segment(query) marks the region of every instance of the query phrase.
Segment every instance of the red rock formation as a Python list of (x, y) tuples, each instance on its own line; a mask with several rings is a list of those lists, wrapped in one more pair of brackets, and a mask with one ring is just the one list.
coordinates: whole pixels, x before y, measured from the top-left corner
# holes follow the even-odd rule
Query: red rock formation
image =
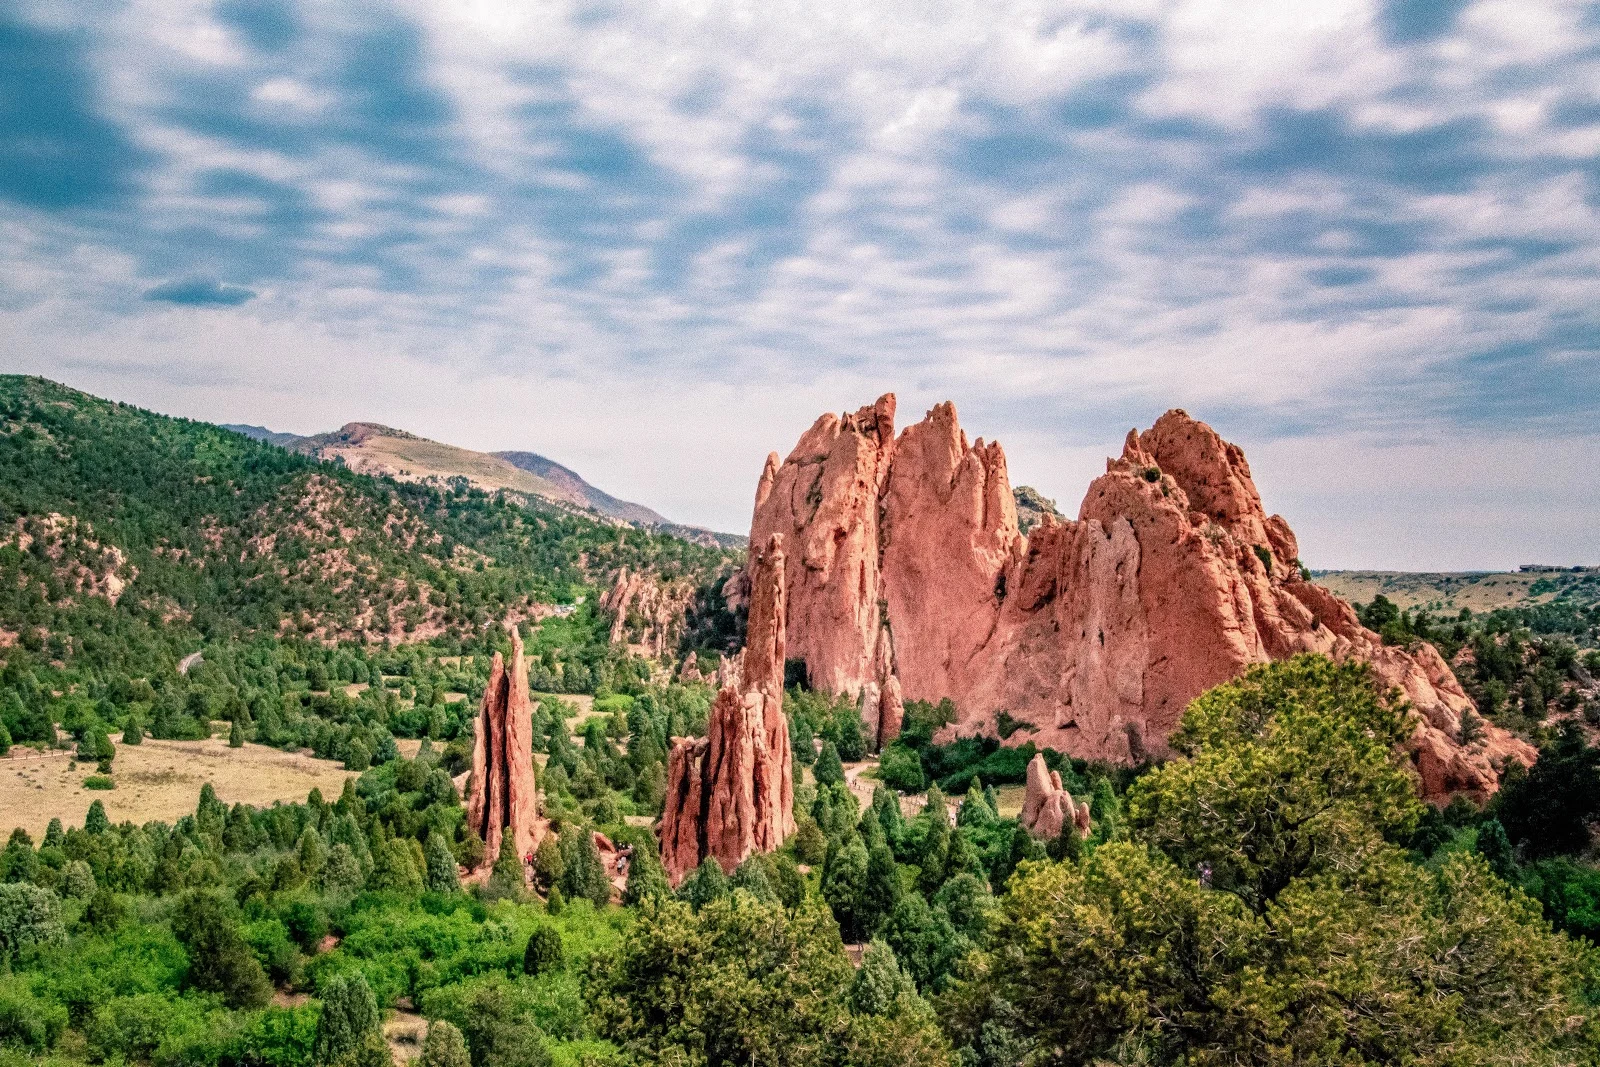
[(663, 865), (674, 886), (710, 855), (730, 874), (751, 853), (775, 851), (794, 830), (791, 756), (782, 696), (785, 644), (785, 559), (782, 537), (774, 535), (751, 558), (751, 595), (746, 647), (741, 656), (742, 687), (726, 686), (719, 691), (710, 714), (706, 738), (674, 738), (667, 762), (667, 794), (659, 832)]
[[(625, 567), (619, 571), (611, 589), (601, 597), (599, 607), (611, 616), (610, 640), (612, 644), (629, 643), (642, 654), (659, 658), (674, 649), (684, 630), (687, 608), (694, 595), (693, 585), (686, 581), (663, 581), (650, 573), (632, 573)], [(629, 642), (629, 637), (637, 637), (636, 641)]]
[(851, 416), (821, 418), (781, 466), (770, 458), (758, 492), (751, 537), (776, 529), (806, 548), (789, 562), (789, 656), (804, 659), (813, 684), (833, 691), (886, 693), (894, 680), (906, 699), (954, 699), (961, 716), (952, 733), (995, 732), (1000, 711), (1037, 728), (1027, 739), (1082, 757), (1127, 761), (1166, 752), (1166, 740), (1191, 698), (1256, 663), (1309, 651), (1369, 661), (1379, 679), (1402, 690), (1419, 719), (1414, 749), (1427, 796), (1488, 795), (1497, 787), (1495, 764), (1508, 758), (1531, 762), (1533, 749), (1492, 726), (1475, 747), (1458, 745), (1460, 717), (1471, 704), (1443, 661), (1426, 644), (1413, 651), (1383, 645), (1343, 601), (1301, 577), (1295, 537), (1282, 517), (1265, 514), (1242, 451), (1181, 411), (1168, 412), (1147, 433), (1130, 432), (1122, 453), (1090, 487), (1076, 521), (1059, 522), (1046, 515), (1027, 537), (1019, 531), (1004, 455), (998, 444), (968, 443), (950, 404), (939, 405), (893, 441), (891, 395)]
[(485, 842), (486, 863), (492, 864), (499, 852), (503, 833), (509, 828), (519, 857), (529, 857), (540, 843), (549, 823), (539, 815), (532, 751), (531, 702), (522, 640), (516, 627), (511, 628), (512, 662), (509, 673), (500, 654), (496, 652), (476, 723), (467, 809), (468, 824)]
[(1086, 837), (1090, 829), (1090, 807), (1087, 801), (1077, 805), (1068, 790), (1063, 786), (1059, 773), (1049, 769), (1041, 752), (1033, 757), (1027, 769), (1024, 803), (1019, 819), (1022, 826), (1038, 837), (1050, 840), (1058, 838), (1064, 825), (1073, 824), (1080, 837)]

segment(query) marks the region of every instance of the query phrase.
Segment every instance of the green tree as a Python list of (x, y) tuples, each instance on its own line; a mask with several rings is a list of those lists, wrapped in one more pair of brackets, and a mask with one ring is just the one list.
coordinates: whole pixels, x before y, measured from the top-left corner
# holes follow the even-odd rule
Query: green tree
[(245, 735), (242, 724), (239, 720), (234, 720), (230, 729), (228, 744), (229, 748), (242, 748), (245, 742)]
[(1495, 875), (1512, 884), (1516, 884), (1518, 871), (1514, 851), (1504, 828), (1498, 819), (1491, 818), (1479, 826), (1474, 850), (1484, 859)]
[(533, 867), (536, 882), (546, 893), (560, 882), (565, 866), (561, 847), (555, 835), (547, 834), (543, 839), (535, 852)]
[(429, 834), (425, 851), (426, 861), (426, 889), (435, 892), (455, 892), (460, 889), (460, 885), (456, 859), (443, 835), (436, 830)]
[(103, 802), (97, 799), (91, 803), (86, 816), (84, 827), (85, 831), (92, 835), (99, 835), (105, 833), (111, 826)]
[(122, 735), (122, 744), (129, 746), (136, 746), (142, 743), (144, 731), (143, 721), (138, 711), (132, 711), (127, 716)]
[(484, 890), (484, 896), (489, 899), (521, 899), (525, 892), (526, 876), (524, 864), (517, 852), (512, 834), (503, 832), (497, 857)]
[(1386, 849), (1385, 836), (1404, 840), (1421, 814), (1410, 769), (1394, 756), (1413, 728), (1382, 692), (1364, 663), (1335, 664), (1321, 656), (1306, 656), (1254, 668), (1241, 678), (1212, 689), (1192, 702), (1170, 744), (1187, 759), (1169, 761), (1138, 780), (1128, 793), (1128, 818), (1134, 833), (1188, 870), (1205, 871), (1211, 884), (1236, 895), (1259, 915), (1295, 880), (1328, 871), (1357, 869), (1370, 857)]
[(345, 1062), (357, 1055), (370, 1034), (381, 1038), (381, 1016), (375, 996), (361, 971), (331, 975), (321, 987), (322, 1010), (317, 1026), (313, 1051), (313, 1061), (321, 1067)]
[(457, 1027), (447, 1020), (440, 1019), (430, 1022), (421, 1053), (421, 1067), (470, 1067), (471, 1061), (463, 1035)]
[(395, 838), (383, 842), (375, 851), (373, 868), (366, 882), (367, 889), (374, 891), (387, 891), (412, 894), (421, 892), (423, 884), (407, 841)]
[(58, 898), (47, 890), (28, 883), (0, 883), (0, 965), (29, 949), (65, 943), (66, 935), (59, 911)]
[(468, 1046), (473, 1067), (549, 1067), (551, 1060), (542, 1032), (524, 1006), (512, 998), (503, 978), (478, 987), (470, 999), (460, 1025)]
[(645, 845), (636, 847), (629, 865), (627, 881), (622, 900), (623, 904), (630, 907), (640, 905), (645, 899), (671, 896), (671, 888), (662, 865), (653, 840)]
[(863, 955), (862, 962), (851, 983), (850, 1008), (858, 1014), (879, 1015), (888, 1014), (899, 997), (906, 994), (916, 995), (916, 985), (903, 970), (891, 947), (880, 939), (874, 939), (867, 947)]
[(729, 895), (730, 889), (727, 877), (716, 859), (707, 855), (700, 864), (681, 884), (678, 891), (679, 897), (697, 911), (714, 901), (722, 899)]
[(832, 742), (824, 742), (813, 767), (813, 774), (816, 782), (820, 785), (830, 785), (839, 784), (845, 781), (842, 764), (838, 750)]
[(561, 934), (552, 924), (541, 924), (530, 936), (525, 949), (523, 960), (524, 973), (531, 976), (557, 972), (565, 968), (565, 959)]
[(12, 737), (4, 722), (0, 720), (0, 757), (4, 757), (9, 754), (13, 741)]
[(241, 933), (234, 912), (219, 898), (205, 891), (193, 891), (183, 898), (172, 920), (173, 933), (184, 946), (189, 959), (188, 984), (199, 991), (219, 993), (230, 1006), (237, 1008), (254, 1008), (264, 1005), (273, 992), (260, 963)]
[(587, 898), (598, 908), (603, 908), (610, 902), (612, 887), (609, 874), (601, 858), (593, 833), (576, 826), (569, 842), (563, 842), (565, 866), (562, 878), (564, 893), (568, 899)]
[(698, 912), (677, 901), (648, 901), (640, 909), (629, 936), (609, 959), (599, 963), (591, 984), (591, 1006), (600, 1034), (650, 1063), (761, 1064), (770, 1067), (804, 1067), (838, 1063), (849, 1038), (851, 1019), (846, 1000), (853, 975), (830, 914), (815, 898), (802, 904), (791, 918), (780, 905), (740, 894), (707, 902)]

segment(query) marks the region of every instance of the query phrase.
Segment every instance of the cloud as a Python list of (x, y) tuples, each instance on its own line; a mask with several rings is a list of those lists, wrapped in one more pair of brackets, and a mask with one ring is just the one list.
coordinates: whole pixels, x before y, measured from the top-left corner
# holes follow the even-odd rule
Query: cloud
[(224, 284), (212, 279), (190, 279), (169, 281), (145, 290), (144, 300), (194, 307), (235, 307), (255, 299), (258, 295), (255, 291), (239, 286)]
[[(1590, 450), (1600, 367), (1600, 25), (1577, 0), (1332, 0), (1309, 8), (1268, 0), (952, 0), (935, 8), (845, 0), (734, 6), (269, 0), (74, 6), (17, 0), (0, 26), (0, 75), (23, 90), (0, 104), (0, 337), (27, 340), (37, 366), (90, 360), (94, 381), (154, 400), (175, 386), (150, 368), (163, 363), (228, 385), (233, 420), (271, 424), (278, 393), (256, 360), (202, 332), (319, 337), (358, 380), (377, 381), (394, 358), (486, 405), (481, 380), (588, 405), (572, 443), (515, 440), (528, 421), (501, 412), (499, 446), (585, 459), (585, 475), (685, 519), (738, 528), (749, 503), (739, 475), (826, 408), (854, 407), (893, 387), (906, 411), (952, 396), (977, 434), (1021, 442), (1016, 475), (1067, 502), (1081, 492), (1088, 456), (1178, 404), (1256, 449), (1333, 441), (1361, 463), (1424, 439), (1548, 440)], [(1382, 548), (1376, 504), (1311, 495), (1296, 520), (1311, 550), (1319, 521), (1350, 559)], [(449, 406), (433, 387), (385, 415), (415, 429)], [(142, 362), (119, 355), (178, 317), (193, 325)], [(1448, 472), (1463, 497), (1514, 449), (1474, 451), (1484, 470)], [(678, 417), (717, 423), (716, 454), (685, 444)], [(149, 281), (150, 299), (210, 307), (208, 316), (149, 315)], [(642, 412), (671, 385), (672, 411)]]

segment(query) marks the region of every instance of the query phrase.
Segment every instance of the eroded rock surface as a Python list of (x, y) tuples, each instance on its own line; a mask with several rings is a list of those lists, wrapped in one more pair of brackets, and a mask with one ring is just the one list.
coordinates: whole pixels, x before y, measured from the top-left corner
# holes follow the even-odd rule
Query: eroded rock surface
[(687, 609), (694, 596), (694, 588), (689, 581), (663, 581), (656, 575), (644, 572), (632, 572), (624, 566), (618, 573), (613, 585), (600, 599), (599, 606), (611, 617), (610, 640), (612, 644), (627, 644), (640, 654), (660, 658), (676, 647), (684, 629)]
[[(770, 457), (757, 493), (751, 541), (778, 531), (796, 547), (787, 564), (789, 657), (804, 660), (812, 685), (838, 692), (887, 694), (892, 680), (905, 700), (952, 698), (961, 716), (950, 732), (996, 734), (1001, 711), (1034, 728), (1011, 736), (1082, 757), (1127, 762), (1166, 752), (1166, 741), (1192, 697), (1258, 663), (1309, 651), (1368, 661), (1381, 681), (1401, 689), (1419, 721), (1413, 748), (1426, 796), (1487, 795), (1497, 787), (1496, 766), (1509, 758), (1531, 763), (1533, 748), (1492, 726), (1476, 744), (1459, 745), (1460, 721), (1471, 702), (1432, 646), (1390, 647), (1362, 625), (1348, 604), (1302, 577), (1295, 537), (1282, 517), (1266, 515), (1242, 451), (1181, 410), (1170, 411), (1145, 433), (1130, 431), (1121, 455), (1090, 486), (1075, 522), (1043, 515), (1027, 537), (1021, 533), (1003, 451), (997, 443), (968, 442), (949, 403), (894, 437), (892, 394), (852, 415), (821, 417), (784, 462)], [(877, 735), (888, 734), (880, 709)]]
[(720, 688), (710, 713), (706, 738), (674, 738), (667, 762), (667, 793), (659, 832), (663, 867), (674, 886), (710, 855), (729, 874), (751, 853), (775, 851), (794, 830), (792, 769), (787, 720), (781, 703), (785, 655), (785, 558), (782, 535), (769, 535), (762, 550), (752, 552), (749, 619), (746, 646), (739, 659), (738, 681)]
[(1069, 792), (1063, 785), (1059, 773), (1048, 768), (1043, 753), (1038, 753), (1031, 760), (1027, 769), (1023, 809), (1019, 817), (1020, 824), (1037, 837), (1049, 840), (1059, 837), (1064, 826), (1073, 825), (1080, 837), (1086, 837), (1090, 829), (1090, 807), (1087, 801), (1076, 803)]
[(526, 859), (536, 850), (549, 825), (539, 814), (532, 750), (531, 701), (522, 639), (516, 627), (511, 628), (512, 658), (509, 670), (499, 652), (495, 654), (475, 726), (472, 765), (467, 798), (467, 823), (485, 842), (485, 862), (492, 865), (499, 852), (503, 834), (510, 831), (518, 855)]

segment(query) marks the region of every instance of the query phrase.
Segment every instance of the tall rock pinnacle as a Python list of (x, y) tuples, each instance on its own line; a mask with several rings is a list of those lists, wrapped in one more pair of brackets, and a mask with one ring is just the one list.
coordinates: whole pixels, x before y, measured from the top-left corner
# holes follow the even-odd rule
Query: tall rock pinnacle
[(668, 756), (666, 797), (660, 829), (662, 864), (674, 886), (709, 855), (729, 874), (751, 853), (775, 851), (794, 830), (792, 769), (787, 720), (782, 706), (785, 653), (785, 558), (782, 535), (771, 535), (751, 557), (751, 598), (740, 685), (721, 688), (711, 710), (706, 738), (675, 738)]
[(539, 814), (532, 751), (531, 700), (522, 639), (516, 627), (511, 628), (512, 658), (509, 672), (499, 652), (495, 653), (475, 728), (471, 781), (467, 805), (467, 824), (486, 842), (486, 861), (492, 864), (500, 849), (503, 833), (510, 830), (518, 856), (528, 858), (536, 849), (548, 826)]

